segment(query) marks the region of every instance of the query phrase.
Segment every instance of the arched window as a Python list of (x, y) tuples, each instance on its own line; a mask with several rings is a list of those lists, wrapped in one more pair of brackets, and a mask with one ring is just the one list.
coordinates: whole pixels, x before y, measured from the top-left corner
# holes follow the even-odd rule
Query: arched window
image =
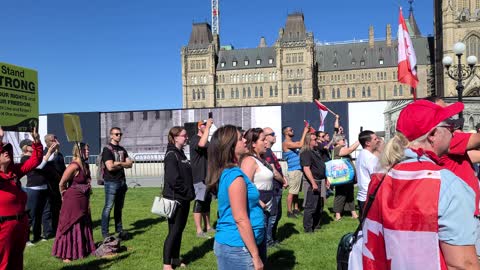
[(239, 92), (238, 88), (236, 88), (235, 92), (236, 96), (235, 94), (237, 100), (238, 98), (239, 100)]
[(270, 92), (269, 93), (271, 98), (273, 95), (273, 88), (274, 87), (270, 86)]
[(296, 95), (297, 95), (297, 86), (295, 83), (293, 89), (293, 94)]
[(256, 85), (255, 88), (255, 97), (258, 97), (258, 89)]
[(371, 97), (371, 92), (370, 85), (367, 90), (367, 96), (370, 97)]
[(218, 89), (215, 90), (216, 98), (217, 99), (221, 98), (220, 97), (220, 90)]
[(292, 95), (292, 88), (290, 84), (288, 86), (288, 95)]
[(233, 99), (235, 97), (234, 90), (235, 89), (231, 88), (231, 98)]
[(366, 91), (364, 86), (362, 89), (362, 98), (366, 97)]
[(223, 88), (222, 87), (221, 98), (224, 99), (225, 99), (225, 93)]
[(247, 89), (248, 98), (252, 97), (251, 96), (251, 90), (249, 86)]
[(332, 88), (332, 99), (335, 99), (335, 89)]
[(243, 98), (246, 98), (246, 90), (247, 89), (243, 88)]
[(202, 100), (205, 100), (205, 91), (206, 90), (202, 89)]
[(263, 97), (263, 88), (264, 87), (260, 86), (260, 97)]
[(403, 96), (403, 85), (400, 85), (399, 88), (399, 96)]
[(381, 99), (381, 88), (382, 87), (378, 86), (378, 94), (377, 92), (378, 96), (378, 99)]
[(200, 100), (200, 91), (201, 90), (197, 89), (197, 100)]
[(340, 90), (341, 89), (337, 88), (337, 98), (341, 98)]
[(299, 95), (302, 95), (302, 90), (303, 92), (302, 85), (300, 82), (298, 90), (299, 91)]
[(193, 93), (192, 91), (193, 95), (192, 96), (194, 101), (195, 99), (196, 101), (196, 96), (195, 89), (193, 89)]
[(275, 97), (279, 96), (278, 95), (278, 87), (279, 86), (275, 85)]
[(350, 94), (351, 96), (350, 92), (350, 88), (347, 88), (347, 98), (350, 98)]
[(395, 84), (394, 88), (394, 92), (393, 95), (396, 96), (397, 96), (397, 87)]
[(468, 121), (468, 122), (470, 129), (474, 129), (475, 127), (475, 125), (474, 120), (472, 116), (471, 115)]

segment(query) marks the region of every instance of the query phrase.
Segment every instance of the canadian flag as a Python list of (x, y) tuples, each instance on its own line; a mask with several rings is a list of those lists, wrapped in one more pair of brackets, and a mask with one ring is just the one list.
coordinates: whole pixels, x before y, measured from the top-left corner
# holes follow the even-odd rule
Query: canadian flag
[(315, 103), (319, 110), (320, 116), (320, 125), (318, 130), (320, 131), (324, 131), (324, 122), (327, 115), (329, 111), (329, 109), (317, 100), (315, 100)]
[[(416, 57), (412, 42), (404, 19), (401, 6), (400, 9), (399, 17), (398, 40), (398, 82), (410, 85), (413, 89), (417, 88), (418, 80), (416, 69)], [(414, 99), (416, 99), (416, 94), (415, 90), (413, 91)]]

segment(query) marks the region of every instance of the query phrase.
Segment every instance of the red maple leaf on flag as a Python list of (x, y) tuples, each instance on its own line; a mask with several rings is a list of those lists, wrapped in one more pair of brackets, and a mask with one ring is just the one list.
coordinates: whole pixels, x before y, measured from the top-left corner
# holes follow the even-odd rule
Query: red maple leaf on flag
[(391, 260), (387, 259), (384, 238), (382, 232), (379, 232), (378, 236), (374, 233), (368, 230), (368, 238), (367, 236), (368, 241), (365, 246), (373, 255), (373, 260), (363, 255), (363, 270), (391, 270)]

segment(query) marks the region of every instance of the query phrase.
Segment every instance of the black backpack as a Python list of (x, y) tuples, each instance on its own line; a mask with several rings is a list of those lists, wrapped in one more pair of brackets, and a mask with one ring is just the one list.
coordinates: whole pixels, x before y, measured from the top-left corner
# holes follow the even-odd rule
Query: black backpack
[[(96, 161), (96, 167), (97, 165), (95, 176), (96, 174), (97, 184), (100, 185), (104, 185), (104, 174), (106, 167), (105, 162), (103, 159), (103, 152), (104, 148), (102, 148), (102, 150), (99, 154)], [(105, 146), (110, 150), (110, 151), (115, 152), (115, 151), (111, 145), (109, 144)]]

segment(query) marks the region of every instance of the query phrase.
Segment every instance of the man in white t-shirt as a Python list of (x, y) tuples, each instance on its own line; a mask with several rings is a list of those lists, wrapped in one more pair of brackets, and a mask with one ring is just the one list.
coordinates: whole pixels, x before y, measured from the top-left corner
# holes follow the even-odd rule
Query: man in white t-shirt
[(355, 169), (356, 167), (357, 184), (358, 188), (357, 199), (359, 207), (360, 216), (360, 220), (361, 220), (363, 213), (364, 204), (367, 198), (367, 193), (369, 184), (371, 179), (370, 176), (373, 173), (377, 171), (379, 160), (374, 154), (374, 152), (380, 144), (380, 140), (374, 132), (369, 130), (364, 130), (359, 135), (359, 141), (363, 148), (356, 160)]

